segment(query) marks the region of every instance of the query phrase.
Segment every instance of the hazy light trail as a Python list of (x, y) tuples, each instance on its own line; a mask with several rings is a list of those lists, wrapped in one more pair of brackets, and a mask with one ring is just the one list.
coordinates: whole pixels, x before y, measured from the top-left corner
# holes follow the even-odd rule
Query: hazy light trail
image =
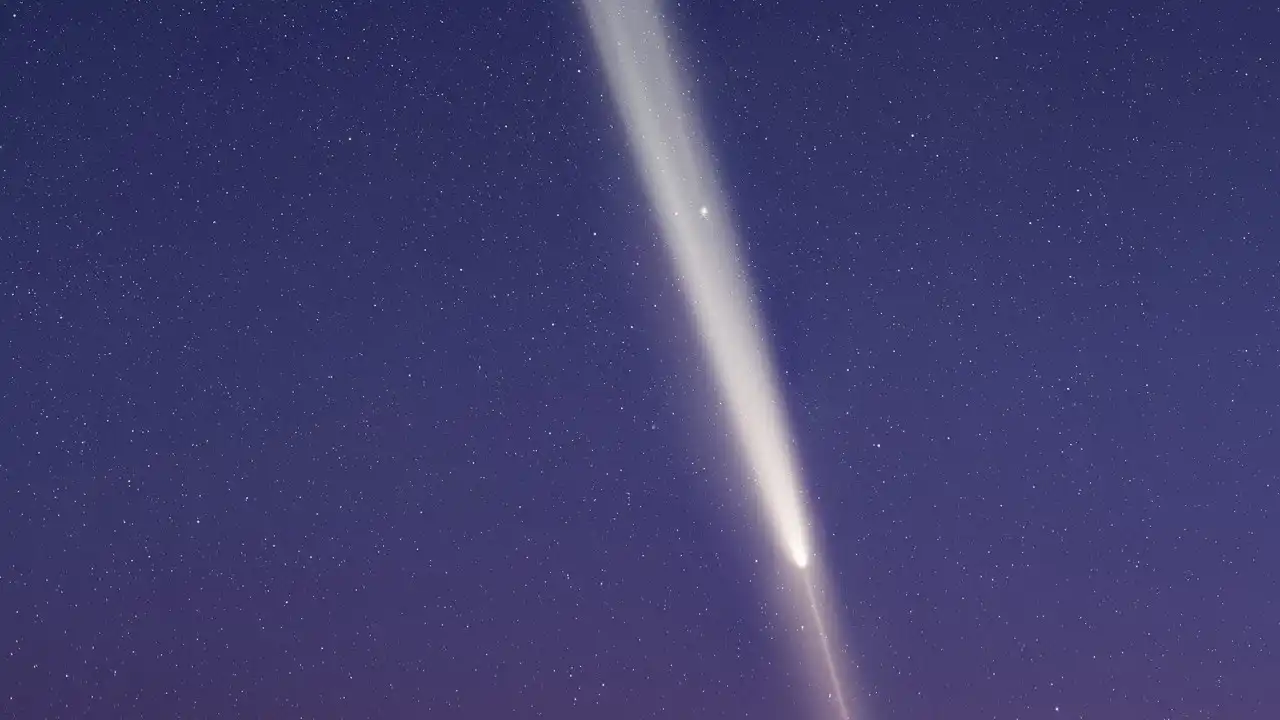
[(680, 76), (665, 24), (655, 0), (582, 0), (615, 104), (625, 124), (632, 151), (691, 312), (738, 448), (749, 466), (764, 514), (779, 545), (798, 570), (794, 575), (805, 586), (833, 691), (843, 718), (851, 717), (815, 588), (819, 575), (810, 566), (813, 553), (797, 464), (764, 334), (724, 195), (720, 190), (690, 96)]
[(841, 718), (851, 718), (852, 716), (833, 652), (832, 643), (827, 630), (824, 611), (819, 606), (815, 588), (816, 582), (807, 572), (803, 582), (811, 611), (819, 638), (819, 642), (829, 681), (832, 687), (832, 694), (841, 714)]

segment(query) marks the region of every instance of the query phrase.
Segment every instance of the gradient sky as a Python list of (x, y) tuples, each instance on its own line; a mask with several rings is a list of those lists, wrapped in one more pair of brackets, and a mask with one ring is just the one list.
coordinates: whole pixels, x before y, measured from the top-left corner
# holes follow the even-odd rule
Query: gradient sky
[[(792, 718), (810, 686), (793, 672), (760, 537), (713, 410), (707, 377), (578, 8), (569, 0), (460, 2), (10, 2), (0, 18), (0, 505), (0, 718)], [(768, 322), (848, 646), (869, 720), (1270, 720), (1280, 716), (1280, 70), (1280, 12), (1264, 2), (939, 3), (687, 0), (671, 7)]]

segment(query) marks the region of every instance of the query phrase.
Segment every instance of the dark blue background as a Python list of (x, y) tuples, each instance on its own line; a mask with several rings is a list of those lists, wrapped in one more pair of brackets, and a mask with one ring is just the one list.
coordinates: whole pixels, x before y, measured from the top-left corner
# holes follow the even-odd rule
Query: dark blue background
[[(698, 359), (577, 7), (571, 2), (13, 2), (0, 20), (0, 317), (4, 345), (0, 414), (0, 717), (787, 718), (812, 687), (794, 673), (758, 559), (768, 557), (714, 428)], [(1166, 718), (1275, 718), (1280, 711), (1280, 459), (1279, 12), (1266, 2), (849, 3), (715, 0), (673, 7), (768, 319), (839, 598), (838, 616), (871, 718), (1162, 720)]]

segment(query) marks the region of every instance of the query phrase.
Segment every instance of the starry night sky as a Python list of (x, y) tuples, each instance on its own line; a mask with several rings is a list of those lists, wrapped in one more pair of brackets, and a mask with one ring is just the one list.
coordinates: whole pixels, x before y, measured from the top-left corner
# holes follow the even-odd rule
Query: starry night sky
[[(571, 2), (10, 2), (0, 21), (0, 614), (0, 718), (786, 718), (812, 688), (785, 651), (790, 632), (770, 605), (768, 555), (726, 450), (702, 363), (578, 8)], [(1247, 720), (1280, 718), (1280, 110), (1279, 15), (1273, 4), (1230, 1), (952, 3), (685, 0), (671, 7), (766, 315), (835, 590), (847, 657), (872, 720)]]

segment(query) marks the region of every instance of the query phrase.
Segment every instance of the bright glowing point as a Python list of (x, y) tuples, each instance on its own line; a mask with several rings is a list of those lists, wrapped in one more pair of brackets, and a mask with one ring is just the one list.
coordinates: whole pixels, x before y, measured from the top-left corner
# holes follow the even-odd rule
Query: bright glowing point
[(799, 568), (806, 568), (809, 563), (809, 556), (801, 549), (794, 549), (792, 559)]
[[(718, 185), (686, 84), (681, 79), (665, 24), (655, 0), (582, 0), (616, 107), (625, 125), (628, 140), (699, 336), (738, 449), (744, 459), (768, 527), (783, 556), (799, 570), (793, 579), (804, 586), (804, 593), (792, 595), (797, 605), (808, 606), (821, 648), (814, 661), (822, 664), (841, 718), (851, 718), (819, 596), (819, 573), (814, 566), (798, 465), (774, 372), (726, 201)], [(710, 207), (718, 209), (711, 219)]]

